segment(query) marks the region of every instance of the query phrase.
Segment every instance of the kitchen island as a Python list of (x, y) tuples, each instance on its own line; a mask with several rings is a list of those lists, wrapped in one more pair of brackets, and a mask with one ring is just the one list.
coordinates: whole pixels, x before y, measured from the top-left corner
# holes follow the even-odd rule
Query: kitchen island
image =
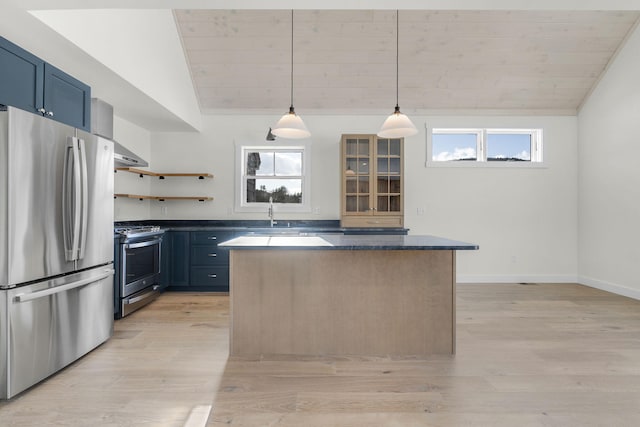
[(455, 353), (455, 259), (457, 250), (476, 250), (477, 245), (430, 236), (388, 235), (264, 235), (238, 237), (219, 245), (230, 250), (230, 278), (231, 312), (230, 351), (231, 356), (288, 355), (365, 355), (418, 356)]

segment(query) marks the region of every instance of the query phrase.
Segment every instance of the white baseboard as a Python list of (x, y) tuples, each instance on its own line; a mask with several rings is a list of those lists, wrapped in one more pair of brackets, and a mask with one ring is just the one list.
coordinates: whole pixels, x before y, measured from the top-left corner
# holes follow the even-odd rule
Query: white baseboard
[(560, 275), (556, 276), (548, 275), (532, 275), (512, 276), (504, 275), (496, 276), (482, 275), (478, 276), (474, 275), (457, 275), (456, 279), (457, 283), (577, 283), (577, 277), (569, 275)]
[(631, 288), (621, 285), (582, 276), (578, 278), (578, 283), (591, 287), (595, 288), (620, 295), (638, 300), (640, 300), (640, 289), (635, 289)]
[(576, 283), (595, 288), (623, 296), (635, 299), (640, 300), (640, 289), (635, 289), (620, 285), (582, 276), (572, 276), (568, 275), (556, 276), (537, 275), (527, 276), (494, 276), (482, 275), (478, 276), (474, 275), (457, 275), (456, 279), (457, 283), (474, 283), (479, 284), (502, 283)]

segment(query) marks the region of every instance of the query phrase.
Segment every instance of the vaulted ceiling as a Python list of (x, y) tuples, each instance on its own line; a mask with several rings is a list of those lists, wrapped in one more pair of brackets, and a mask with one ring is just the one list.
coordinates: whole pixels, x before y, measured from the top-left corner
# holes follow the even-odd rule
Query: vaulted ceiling
[(224, 0), (2, 0), (0, 7), (0, 35), (91, 85), (93, 95), (113, 104), (117, 115), (152, 131), (200, 130), (203, 113), (280, 115), (289, 108), (291, 81), (291, 11), (294, 7), (294, 104), (299, 114), (389, 114), (396, 102), (396, 9), (399, 9), (399, 103), (406, 114), (575, 114), (637, 25), (640, 14), (638, 0), (458, 0), (367, 0), (263, 0), (235, 0), (232, 5)]
[[(604, 71), (639, 17), (638, 11), (487, 11), (457, 10), (453, 11), (401, 10), (399, 14), (399, 102), (404, 112), (423, 110), (462, 110), (469, 109), (575, 112)], [(291, 69), (291, 10), (208, 10), (198, 9), (173, 11), (202, 112), (287, 109), (290, 101)], [(297, 111), (326, 113), (392, 110), (396, 100), (396, 10), (295, 10), (294, 15), (294, 104)]]

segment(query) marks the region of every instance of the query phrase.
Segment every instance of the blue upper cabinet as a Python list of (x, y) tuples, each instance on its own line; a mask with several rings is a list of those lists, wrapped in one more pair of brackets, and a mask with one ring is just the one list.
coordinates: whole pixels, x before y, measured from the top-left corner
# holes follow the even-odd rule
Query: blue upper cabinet
[(89, 86), (83, 83), (53, 66), (45, 62), (44, 69), (44, 108), (47, 114), (56, 120), (90, 132), (90, 121), (91, 91)]
[(0, 36), (0, 104), (10, 105), (30, 112), (39, 113), (58, 121), (87, 131), (91, 129), (90, 118), (91, 94), (90, 87), (5, 39)]
[(44, 62), (40, 59), (0, 36), (0, 104), (10, 105), (34, 113), (43, 113), (44, 77)]

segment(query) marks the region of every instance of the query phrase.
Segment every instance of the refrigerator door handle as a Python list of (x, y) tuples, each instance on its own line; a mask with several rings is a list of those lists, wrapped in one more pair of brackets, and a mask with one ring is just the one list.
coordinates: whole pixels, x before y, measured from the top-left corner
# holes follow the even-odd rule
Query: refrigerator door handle
[(81, 205), (80, 204), (81, 190), (79, 185), (80, 181), (80, 168), (77, 138), (69, 137), (67, 140), (67, 146), (65, 152), (65, 156), (63, 178), (62, 204), (63, 208), (63, 227), (65, 251), (65, 257), (67, 261), (73, 261), (78, 259), (78, 252), (79, 242)]
[(71, 186), (70, 182), (72, 179), (70, 175), (71, 171), (70, 166), (70, 162), (72, 162), (73, 147), (68, 144), (65, 148), (63, 172), (62, 195), (62, 216), (63, 238), (65, 257), (67, 261), (71, 260), (72, 248), (73, 243), (72, 242), (73, 238), (71, 228), (72, 219), (70, 216), (72, 213), (72, 206), (70, 206), (72, 197), (71, 194)]
[(25, 302), (30, 301), (51, 295), (88, 285), (105, 279), (114, 274), (114, 269), (108, 268), (100, 275), (74, 282), (63, 285), (50, 288), (44, 290), (31, 293), (19, 294), (15, 296), (14, 301), (17, 302)]
[(77, 140), (77, 144), (79, 148), (80, 166), (81, 178), (79, 182), (81, 197), (81, 203), (79, 207), (80, 213), (79, 253), (77, 259), (83, 259), (85, 255), (85, 250), (87, 237), (88, 211), (88, 185), (87, 162), (87, 158), (85, 145), (85, 141), (83, 139), (73, 138)]

